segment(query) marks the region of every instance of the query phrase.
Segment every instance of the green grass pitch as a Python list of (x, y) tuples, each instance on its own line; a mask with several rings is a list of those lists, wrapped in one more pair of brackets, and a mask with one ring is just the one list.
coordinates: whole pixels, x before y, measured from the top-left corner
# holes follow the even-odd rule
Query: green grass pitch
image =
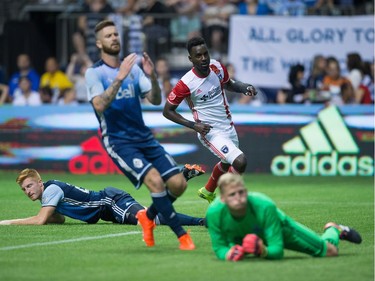
[[(355, 227), (362, 234), (363, 242), (359, 246), (343, 241), (340, 245), (339, 258), (315, 258), (286, 250), (285, 258), (277, 262), (251, 258), (236, 264), (217, 260), (212, 251), (209, 237), (205, 227), (188, 227), (197, 247), (195, 251), (185, 252), (178, 250), (178, 240), (166, 226), (160, 226), (155, 229), (156, 247), (147, 249), (142, 241), (140, 227), (119, 225), (101, 222), (95, 225), (90, 225), (69, 219), (62, 225), (28, 226), (0, 226), (0, 281), (15, 280), (134, 280), (147, 281), (190, 280), (188, 281), (209, 280), (222, 281), (259, 280), (318, 281), (322, 280), (337, 281), (353, 280), (360, 281), (374, 281), (374, 178), (346, 177), (303, 177), (276, 177), (269, 175), (246, 175), (245, 179), (249, 189), (266, 193), (290, 216), (320, 233), (325, 222), (334, 221)], [(16, 173), (1, 171), (0, 176), (0, 220), (31, 216), (37, 213), (40, 207), (40, 203), (30, 201), (21, 191), (15, 183)], [(142, 204), (149, 205), (151, 199), (144, 185), (140, 190), (136, 191), (125, 177), (120, 175), (108, 176), (78, 176), (63, 174), (42, 174), (43, 180), (58, 179), (88, 188), (98, 190), (107, 186), (113, 186), (127, 190)], [(196, 195), (197, 189), (202, 186), (207, 179), (207, 174), (189, 182), (188, 191), (174, 204), (177, 211), (196, 216), (204, 216), (208, 204)]]

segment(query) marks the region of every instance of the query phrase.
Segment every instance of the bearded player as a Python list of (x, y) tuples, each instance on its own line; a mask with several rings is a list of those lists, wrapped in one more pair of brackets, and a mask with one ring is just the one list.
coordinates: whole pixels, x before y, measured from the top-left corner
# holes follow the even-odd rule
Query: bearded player
[[(188, 58), (193, 63), (193, 68), (182, 77), (169, 95), (165, 104), (163, 113), (166, 118), (174, 122), (195, 130), (201, 143), (220, 159), (213, 169), (211, 176), (205, 186), (198, 190), (198, 195), (210, 203), (215, 199), (215, 190), (217, 186), (217, 181), (220, 176), (227, 172), (238, 174), (244, 173), (247, 165), (247, 160), (245, 155), (239, 148), (239, 144), (238, 137), (232, 119), (224, 89), (234, 92), (242, 93), (249, 96), (254, 96), (258, 93), (252, 85), (230, 79), (226, 68), (218, 61), (211, 59), (204, 39), (200, 37), (196, 37), (189, 40), (187, 44), (187, 49), (189, 54)], [(183, 100), (187, 102), (193, 114), (194, 122), (183, 117), (175, 111)]]

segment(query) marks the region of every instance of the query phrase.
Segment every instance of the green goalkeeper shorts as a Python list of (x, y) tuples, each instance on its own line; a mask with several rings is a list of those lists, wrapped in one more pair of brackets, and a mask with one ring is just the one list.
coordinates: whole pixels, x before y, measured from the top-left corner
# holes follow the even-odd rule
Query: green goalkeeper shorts
[(284, 222), (283, 227), (282, 225), (283, 231), (284, 248), (287, 249), (308, 254), (312, 256), (319, 257), (325, 257), (327, 250), (327, 246), (326, 241), (321, 238), (318, 234), (305, 226), (295, 221), (288, 217)]

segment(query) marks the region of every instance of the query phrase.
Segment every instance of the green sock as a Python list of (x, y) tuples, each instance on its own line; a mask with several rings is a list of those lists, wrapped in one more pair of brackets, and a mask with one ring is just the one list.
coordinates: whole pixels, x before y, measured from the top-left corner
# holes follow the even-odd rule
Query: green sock
[(330, 228), (327, 228), (321, 237), (322, 237), (322, 239), (332, 244), (337, 247), (338, 247), (339, 242), (339, 238), (340, 232), (337, 228), (333, 227), (328, 227)]

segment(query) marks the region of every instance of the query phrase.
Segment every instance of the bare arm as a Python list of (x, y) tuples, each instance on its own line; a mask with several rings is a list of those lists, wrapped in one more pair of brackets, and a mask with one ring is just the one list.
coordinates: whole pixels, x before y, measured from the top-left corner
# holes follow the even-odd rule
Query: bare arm
[(161, 90), (155, 73), (154, 73), (150, 76), (151, 84), (152, 82), (152, 87), (151, 91), (146, 94), (146, 98), (151, 104), (156, 105), (160, 105), (161, 103)]
[(66, 70), (66, 74), (71, 81), (74, 82), (75, 82), (74, 75), (74, 69), (78, 58), (77, 54), (73, 54), (71, 57), (71, 58)]
[(43, 225), (49, 223), (57, 223), (62, 224), (65, 220), (64, 216), (55, 213), (55, 207), (51, 206), (45, 206), (47, 207), (42, 207), (38, 214), (35, 216), (20, 219), (6, 220), (0, 221), (0, 225)]
[(192, 129), (204, 136), (205, 135), (209, 132), (212, 127), (210, 125), (202, 123), (197, 123), (189, 120), (183, 117), (183, 116), (176, 112), (176, 110), (178, 106), (172, 104), (168, 102), (166, 102), (164, 107), (163, 114), (166, 118), (174, 122), (184, 126)]
[(137, 56), (134, 52), (125, 58), (121, 63), (116, 79), (112, 83), (103, 93), (93, 98), (92, 101), (93, 106), (98, 113), (102, 114), (109, 106), (116, 96), (121, 86), (122, 82), (127, 76), (130, 73), (131, 69), (135, 63)]
[(147, 53), (143, 53), (142, 63), (144, 72), (149, 76), (152, 84), (152, 88), (150, 92), (146, 94), (146, 98), (151, 104), (156, 105), (160, 105), (161, 103), (161, 91), (157, 78), (157, 76), (154, 70), (154, 65), (151, 59), (148, 55)]

